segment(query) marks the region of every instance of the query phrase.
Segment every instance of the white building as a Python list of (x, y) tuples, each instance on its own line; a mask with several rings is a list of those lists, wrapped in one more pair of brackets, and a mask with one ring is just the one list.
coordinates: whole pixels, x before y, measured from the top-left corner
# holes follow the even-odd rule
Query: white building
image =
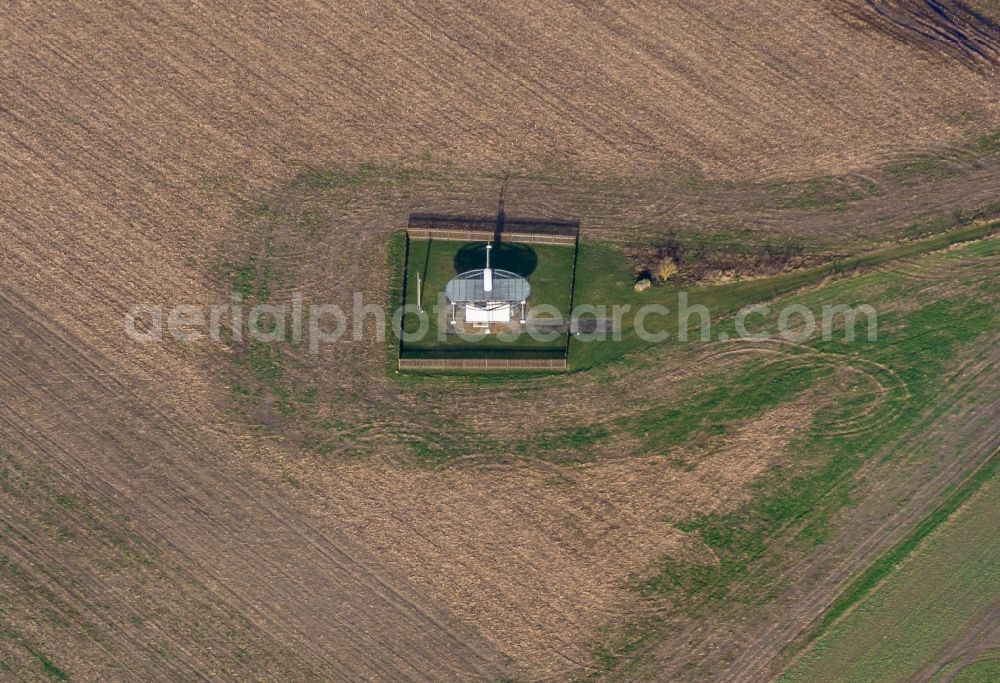
[(461, 307), (466, 322), (479, 326), (485, 326), (488, 333), (490, 322), (509, 323), (517, 307), (520, 306), (520, 322), (525, 323), (525, 305), (531, 291), (529, 282), (523, 277), (510, 271), (490, 268), (490, 253), (492, 245), (486, 244), (486, 263), (484, 268), (461, 273), (447, 283), (445, 291), (446, 298), (452, 305), (451, 325), (456, 323), (456, 309)]

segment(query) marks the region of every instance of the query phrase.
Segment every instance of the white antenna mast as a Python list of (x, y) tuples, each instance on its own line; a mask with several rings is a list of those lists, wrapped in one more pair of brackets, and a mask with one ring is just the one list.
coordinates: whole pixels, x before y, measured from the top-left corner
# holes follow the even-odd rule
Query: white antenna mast
[(484, 278), (484, 292), (491, 292), (493, 288), (493, 277), (492, 270), (490, 267), (490, 253), (492, 246), (491, 244), (487, 243), (486, 248), (486, 266), (483, 272)]

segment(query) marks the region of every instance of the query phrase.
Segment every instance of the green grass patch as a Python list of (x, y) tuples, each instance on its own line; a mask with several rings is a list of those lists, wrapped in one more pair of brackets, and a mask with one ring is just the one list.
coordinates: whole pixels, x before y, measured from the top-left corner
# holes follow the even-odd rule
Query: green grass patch
[(52, 679), (60, 681), (69, 681), (71, 677), (54, 663), (45, 654), (38, 652), (32, 652), (36, 659), (41, 663), (44, 673)]
[[(225, 324), (219, 329), (232, 350), (233, 362), (239, 373), (228, 382), (232, 395), (238, 402), (255, 401), (267, 394), (273, 401), (275, 409), (283, 416), (291, 416), (299, 403), (310, 403), (315, 397), (315, 387), (300, 389), (288, 382), (288, 372), (291, 362), (287, 347), (291, 340), (292, 332), (291, 321), (286, 318), (284, 322), (284, 338), (273, 341), (262, 341), (249, 339), (249, 330), (242, 330), (243, 340), (233, 334)], [(272, 250), (268, 242), (261, 258), (250, 254), (243, 263), (225, 262), (221, 267), (223, 278), (230, 285), (232, 293), (241, 295), (244, 312), (254, 305), (269, 303), (275, 278), (270, 259)], [(275, 329), (276, 321), (264, 315), (258, 322), (261, 334), (271, 334)]]
[(862, 599), (890, 574), (936, 529), (947, 520), (987, 481), (994, 476), (1000, 463), (1000, 452), (996, 452), (978, 469), (925, 518), (921, 521), (913, 531), (857, 577), (829, 608), (811, 637), (816, 638), (822, 635), (826, 629)]
[(833, 178), (816, 178), (799, 182), (776, 183), (771, 188), (772, 200), (762, 204), (762, 208), (775, 208), (786, 209), (795, 208), (816, 212), (845, 210), (849, 203), (861, 200), (877, 192), (877, 186), (870, 184), (863, 188), (849, 186), (838, 182)]
[[(390, 235), (387, 252), (387, 263), (389, 295), (388, 297), (389, 311), (395, 311), (400, 309), (404, 303), (405, 289), (404, 275), (406, 271), (408, 255), (408, 240), (405, 230), (397, 230)], [(400, 349), (400, 341), (393, 328), (392, 316), (387, 315), (384, 335), (386, 339), (391, 371), (395, 371)]]
[(244, 299), (249, 299), (254, 292), (257, 275), (256, 257), (250, 256), (246, 264), (240, 265), (229, 263), (225, 264), (226, 279), (229, 283), (233, 292), (240, 295)]
[[(781, 681), (843, 681), (908, 680), (925, 667), (935, 663), (943, 650), (970, 626), (979, 622), (1000, 599), (995, 569), (1000, 563), (1000, 546), (995, 531), (996, 516), (1000, 510), (1000, 488), (997, 484), (994, 456), (990, 464), (977, 472), (947, 499), (930, 517), (855, 582), (844, 597), (854, 608), (835, 623), (827, 624), (821, 638), (782, 676)], [(840, 607), (849, 603), (838, 601)]]
[[(449, 333), (451, 309), (444, 298), (445, 286), (449, 280), (462, 272), (484, 267), (485, 261), (485, 242), (467, 242), (420, 239), (409, 240), (406, 262), (405, 304), (416, 306), (419, 292), (420, 306), (426, 311), (427, 331), (422, 340), (403, 341), (400, 352), (410, 356), (438, 351), (454, 352), (463, 350), (470, 357), (491, 352), (550, 350), (561, 356), (566, 344), (565, 333), (553, 334), (551, 339), (543, 340), (523, 334), (511, 341), (498, 334), (482, 335), (470, 340)], [(527, 278), (532, 290), (527, 305), (528, 313), (542, 305), (552, 306), (564, 317), (568, 316), (573, 277), (574, 251), (573, 246), (531, 245), (516, 243), (501, 243), (495, 246), (491, 259), (494, 268), (513, 271)], [(420, 315), (412, 311), (403, 318), (403, 331), (408, 334), (416, 334), (421, 326)]]
[[(835, 343), (813, 342), (818, 350), (866, 359), (892, 368), (905, 384), (909, 399), (899, 407), (893, 421), (878, 430), (826, 436), (820, 419), (841, 417), (857, 407), (856, 397), (839, 401), (817, 421), (817, 429), (794, 448), (800, 456), (794, 470), (766, 476), (756, 484), (757, 494), (745, 505), (729, 513), (699, 516), (682, 527), (695, 534), (721, 558), (718, 566), (699, 568), (678, 566), (667, 560), (660, 573), (639, 586), (643, 591), (667, 593), (682, 589), (687, 597), (703, 605), (726, 595), (731, 599), (757, 599), (769, 575), (754, 564), (766, 557), (770, 537), (780, 531), (795, 525), (798, 539), (808, 545), (824, 541), (831, 516), (848, 502), (853, 472), (872, 455), (891, 445), (894, 439), (920, 421), (922, 412), (933, 405), (939, 378), (956, 352), (997, 327), (999, 317), (996, 308), (971, 298), (940, 300), (906, 313), (884, 316), (879, 342), (854, 344), (845, 349)], [(728, 420), (746, 417), (794, 394), (819, 379), (828, 370), (822, 367), (797, 366), (791, 371), (778, 364), (766, 374), (756, 375), (753, 367), (732, 381), (693, 397), (690, 407), (660, 413), (665, 423), (658, 436), (667, 444), (676, 443), (714, 423), (713, 412), (722, 407), (721, 415)], [(738, 582), (742, 588), (735, 595), (731, 590)]]
[(974, 149), (980, 153), (985, 154), (995, 154), (1000, 153), (1000, 129), (975, 140)]
[(409, 449), (416, 458), (418, 464), (428, 466), (438, 465), (460, 456), (468, 454), (476, 449), (497, 451), (499, 447), (496, 442), (486, 437), (466, 435), (461, 435), (454, 433), (446, 434), (428, 431), (419, 438), (412, 438), (408, 440)]
[[(622, 421), (621, 429), (648, 430), (665, 448), (727, 427), (731, 420), (744, 419), (791, 398), (816, 382), (833, 381), (840, 388), (818, 412), (811, 427), (789, 448), (795, 460), (765, 474), (753, 484), (753, 495), (748, 502), (729, 512), (696, 516), (678, 527), (697, 536), (713, 553), (718, 563), (697, 565), (664, 556), (650, 575), (633, 577), (632, 587), (644, 594), (668, 596), (681, 611), (691, 614), (728, 611), (734, 604), (760, 604), (783, 588), (773, 578), (788, 553), (804, 553), (826, 540), (834, 515), (852, 502), (853, 477), (860, 466), (879, 453), (886, 458), (920, 458), (920, 453), (898, 451), (899, 438), (954, 407), (956, 401), (974, 401), (973, 395), (960, 393), (944, 402), (939, 389), (954, 360), (1000, 326), (995, 287), (990, 292), (978, 287), (944, 299), (935, 280), (920, 284), (928, 293), (907, 289), (905, 306), (879, 312), (879, 341), (852, 343), (812, 341), (806, 344), (817, 352), (815, 366), (807, 349), (789, 359), (796, 371), (783, 378), (781, 362), (770, 368), (749, 362), (737, 373), (704, 377), (685, 391), (686, 405), (650, 409), (636, 421)], [(989, 478), (995, 464), (950, 493), (944, 505), (917, 528), (911, 537), (853, 585), (837, 612), (866, 599), (872, 585), (885, 580), (886, 572), (920, 550), (920, 539), (926, 539)], [(784, 303), (801, 303), (811, 308), (827, 303), (901, 303), (895, 286), (904, 276), (878, 271), (831, 282), (774, 303), (775, 311)], [(889, 394), (872, 415), (892, 415), (871, 429), (827, 431), (826, 424), (838, 425), (856, 415), (867, 415), (867, 407), (880, 395), (868, 380), (827, 375), (838, 365), (838, 358), (877, 374)], [(955, 250), (923, 257), (931, 269), (935, 262), (994, 253), (992, 246), (980, 241)], [(631, 657), (612, 651), (606, 658), (624, 667)], [(911, 304), (923, 296), (926, 303), (914, 309)], [(801, 680), (826, 680), (822, 675)], [(953, 277), (943, 272), (941, 282)]]
[(584, 680), (595, 681), (614, 671), (621, 677), (627, 676), (630, 660), (646, 645), (654, 640), (661, 627), (661, 621), (657, 618), (648, 618), (644, 620), (630, 623), (623, 630), (616, 632), (606, 629), (601, 631), (599, 641), (592, 647), (592, 655), (594, 666)]
[(928, 155), (915, 155), (894, 162), (886, 166), (885, 170), (898, 181), (908, 184), (927, 179), (948, 177), (957, 173), (954, 169), (948, 167), (944, 161), (940, 158)]
[[(20, 633), (11, 629), (2, 629), (0, 633), (0, 641), (7, 641), (22, 649), (41, 666), (41, 671), (49, 679), (60, 681), (68, 681), (72, 679), (67, 672), (55, 664), (49, 656), (35, 647)], [(6, 665), (6, 669), (13, 672), (13, 667)]]
[[(650, 334), (667, 333), (667, 343), (677, 343), (680, 334), (696, 340), (701, 318), (697, 314), (688, 315), (685, 325), (681, 324), (679, 298), (682, 293), (686, 295), (688, 309), (701, 305), (709, 310), (713, 323), (732, 315), (745, 306), (768, 301), (822, 281), (830, 276), (874, 268), (901, 258), (911, 258), (958, 243), (982, 238), (1000, 229), (1000, 222), (971, 225), (878, 250), (771, 277), (714, 285), (692, 286), (684, 289), (672, 286), (655, 287), (638, 293), (633, 288), (635, 277), (623, 252), (605, 244), (582, 241), (579, 248), (574, 306), (585, 304), (605, 307), (612, 318), (614, 305), (629, 308), (620, 314), (620, 338), (603, 341), (571, 339), (569, 356), (572, 369), (583, 370), (619, 360), (658, 343), (641, 339), (635, 328), (635, 315), (645, 304), (660, 304), (668, 309), (665, 314), (649, 315), (643, 323)], [(717, 328), (716, 332), (725, 330), (729, 334), (731, 329)]]
[(643, 439), (642, 453), (662, 452), (687, 441), (695, 435), (706, 437), (724, 434), (730, 425), (760, 415), (768, 409), (790, 400), (832, 370), (824, 367), (803, 366), (789, 367), (783, 364), (765, 365), (755, 362), (734, 377), (716, 378), (706, 382), (711, 387), (690, 394), (688, 399), (669, 408), (657, 406), (618, 421), (621, 428)]
[(612, 434), (606, 426), (597, 424), (559, 428), (531, 436), (518, 442), (512, 450), (520, 456), (553, 460), (553, 456), (565, 453), (567, 457), (554, 458), (561, 462), (577, 462), (586, 460), (592, 455), (594, 447)]
[(978, 258), (988, 258), (1000, 256), (1000, 239), (990, 239), (982, 240), (951, 252), (946, 255), (946, 258), (951, 259)]
[[(955, 677), (951, 679), (951, 683), (996, 683), (1000, 678), (1000, 651), (995, 650), (989, 655), (964, 667), (956, 673)], [(944, 680), (946, 679), (936, 677), (933, 681)]]

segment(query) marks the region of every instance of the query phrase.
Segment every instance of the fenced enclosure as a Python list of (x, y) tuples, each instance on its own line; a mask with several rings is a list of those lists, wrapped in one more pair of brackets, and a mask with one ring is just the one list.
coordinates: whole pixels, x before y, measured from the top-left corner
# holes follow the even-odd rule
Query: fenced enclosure
[[(572, 307), (578, 240), (579, 223), (574, 221), (555, 221), (495, 218), (456, 217), (414, 213), (405, 232), (404, 260), (399, 301), (409, 307), (400, 322), (397, 367), (403, 370), (466, 370), (470, 371), (525, 370), (563, 371), (568, 368), (569, 326), (546, 312), (534, 317), (533, 308), (546, 304), (540, 311), (554, 309), (568, 322)], [(519, 274), (530, 281), (532, 294), (529, 299), (529, 321), (525, 324), (495, 325), (493, 334), (460, 334), (448, 316), (450, 308), (442, 294), (449, 279), (483, 261), (486, 242), (494, 244), (494, 266)], [(413, 311), (419, 301), (423, 314)], [(548, 335), (537, 333), (547, 329), (553, 330)], [(424, 336), (417, 335), (421, 329), (427, 330)]]
[(458, 217), (433, 214), (411, 214), (406, 232), (413, 239), (434, 239), (460, 241), (472, 241), (490, 239), (495, 242), (521, 242), (531, 244), (547, 244), (573, 246), (577, 241), (579, 230), (579, 221), (516, 219), (507, 219), (502, 213), (496, 217)]
[(406, 370), (440, 370), (465, 371), (564, 371), (568, 369), (567, 359), (563, 357), (546, 359), (540, 358), (426, 358), (400, 358), (398, 362), (399, 369)]

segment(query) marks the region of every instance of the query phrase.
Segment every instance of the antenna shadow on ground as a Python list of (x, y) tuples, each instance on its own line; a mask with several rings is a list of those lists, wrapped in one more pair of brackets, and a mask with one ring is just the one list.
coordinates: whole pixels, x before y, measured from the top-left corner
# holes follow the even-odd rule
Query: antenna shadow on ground
[[(511, 271), (523, 277), (529, 276), (537, 267), (538, 257), (535, 251), (528, 245), (520, 243), (514, 243), (500, 242), (493, 245), (490, 261), (490, 265), (495, 269)], [(483, 268), (486, 262), (486, 242), (465, 245), (456, 254), (453, 261), (456, 274)]]

